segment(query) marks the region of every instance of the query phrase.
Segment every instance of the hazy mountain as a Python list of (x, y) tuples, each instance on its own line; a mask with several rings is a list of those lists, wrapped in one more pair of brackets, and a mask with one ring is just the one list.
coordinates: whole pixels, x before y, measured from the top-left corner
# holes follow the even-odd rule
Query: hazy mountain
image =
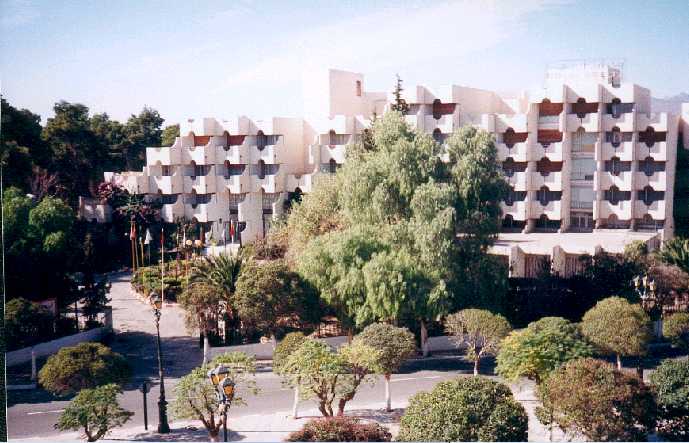
[(679, 114), (681, 111), (681, 103), (689, 103), (689, 93), (681, 93), (674, 96), (663, 98), (658, 98), (652, 97), (651, 104), (652, 112), (667, 112), (675, 114)]

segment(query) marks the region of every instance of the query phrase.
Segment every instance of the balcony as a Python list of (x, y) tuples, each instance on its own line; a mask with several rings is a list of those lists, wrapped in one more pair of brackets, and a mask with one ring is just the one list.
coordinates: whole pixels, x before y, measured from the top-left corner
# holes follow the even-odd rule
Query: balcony
[(454, 130), (454, 117), (451, 113), (450, 115), (443, 115), (437, 120), (431, 115), (424, 116), (424, 130), (428, 133), (432, 133), (435, 129), (439, 129), (442, 133), (451, 134)]
[(610, 114), (603, 114), (603, 130), (607, 132), (612, 131), (613, 127), (618, 127), (621, 132), (633, 132), (635, 129), (635, 112), (622, 113), (619, 118), (615, 118)]
[(203, 194), (214, 193), (216, 189), (216, 177), (211, 171), (210, 175), (193, 177), (187, 176), (184, 177), (184, 193), (190, 194), (193, 190), (198, 194)]
[(215, 163), (215, 154), (217, 147), (213, 146), (209, 144), (202, 146), (195, 146), (182, 148), (182, 160), (185, 165), (193, 162), (198, 165), (209, 165)]
[(636, 143), (637, 151), (636, 159), (644, 159), (649, 156), (658, 161), (667, 161), (667, 142), (656, 142), (649, 148), (645, 143)]
[(116, 184), (126, 189), (130, 194), (145, 194), (149, 192), (149, 177), (140, 172), (125, 172), (121, 173), (113, 174), (111, 179)]
[(343, 164), (345, 161), (346, 145), (321, 145), (320, 150), (320, 158), (321, 163), (328, 163), (332, 158), (339, 164)]
[(182, 218), (185, 215), (183, 202), (182, 204), (181, 199), (182, 198), (178, 198), (177, 202), (170, 204), (163, 204), (161, 208), (161, 218), (166, 222), (171, 223), (175, 222), (178, 218)]
[(658, 171), (654, 172), (651, 176), (647, 176), (645, 172), (636, 172), (635, 188), (640, 190), (647, 186), (651, 186), (654, 190), (659, 191), (667, 191), (667, 176), (665, 171)]
[(652, 127), (656, 132), (667, 132), (668, 128), (667, 119), (667, 113), (652, 113), (648, 114), (644, 113), (637, 113), (637, 122), (636, 126), (639, 131), (645, 131), (648, 127)]
[(548, 202), (545, 206), (538, 201), (531, 201), (531, 211), (528, 218), (537, 219), (543, 215), (547, 216), (549, 220), (560, 220), (562, 217), (561, 212), (562, 206), (561, 201), (552, 201)]
[(541, 143), (536, 143), (531, 146), (531, 161), (538, 161), (545, 157), (552, 161), (556, 161), (558, 162), (563, 161), (563, 144), (561, 141), (556, 143), (551, 143), (544, 147)]
[(511, 157), (515, 162), (524, 162), (528, 161), (528, 145), (526, 141), (522, 143), (515, 143), (510, 150), (505, 143), (496, 143), (497, 153), (497, 157), (498, 161), (503, 161), (507, 158)]
[(245, 164), (249, 163), (248, 151), (248, 147), (245, 145), (232, 145), (226, 148), (222, 146), (216, 146), (216, 153), (215, 158), (217, 164), (221, 164), (228, 160), (232, 164)]
[(309, 174), (299, 175), (290, 174), (287, 178), (287, 187), (286, 191), (290, 192), (294, 192), (298, 188), (304, 193), (309, 193), (312, 191), (313, 179), (313, 174)]
[(495, 117), (490, 114), (477, 114), (461, 113), (459, 116), (459, 126), (472, 126), (490, 132), (495, 132)]
[(604, 200), (598, 201), (598, 211), (594, 210), (594, 219), (608, 219), (612, 215), (616, 216), (620, 220), (628, 221), (632, 219), (632, 202), (627, 200), (623, 201), (619, 201), (617, 205), (613, 205), (610, 201)]
[(581, 127), (587, 132), (596, 132), (600, 131), (600, 117), (598, 113), (588, 113), (590, 114), (585, 114), (583, 118), (581, 118), (575, 114), (567, 114), (567, 130), (570, 132), (575, 132)]
[(651, 203), (651, 205), (646, 205), (643, 201), (637, 200), (635, 202), (635, 218), (639, 219), (643, 218), (646, 214), (650, 215), (654, 220), (662, 220), (666, 219), (666, 204), (664, 200), (659, 200)]
[(546, 186), (552, 191), (562, 191), (562, 172), (550, 172), (547, 176), (543, 176), (540, 172), (533, 172), (531, 176), (530, 190), (539, 190), (541, 187)]
[(279, 150), (283, 148), (283, 143), (284, 137), (277, 135), (269, 135), (271, 136), (255, 137), (251, 138), (247, 137), (247, 141), (250, 146), (249, 149), (252, 164), (262, 160), (267, 164), (274, 164), (279, 163), (278, 154)]
[(600, 151), (596, 151), (596, 160), (601, 161), (607, 161), (614, 157), (618, 157), (622, 161), (632, 161), (634, 154), (634, 142), (621, 142), (618, 147), (615, 148), (611, 143), (606, 142), (602, 144)]
[(276, 174), (271, 175), (265, 175), (264, 179), (256, 176), (254, 181), (255, 185), (255, 192), (259, 192), (261, 189), (266, 193), (272, 193), (283, 192), (284, 188), (282, 179), (282, 175)]
[(513, 187), (515, 191), (527, 191), (527, 182), (528, 172), (524, 171), (525, 172), (514, 172), (512, 176), (505, 176), (505, 180)]
[(495, 131), (499, 133), (504, 133), (507, 129), (512, 128), (514, 132), (519, 133), (528, 132), (527, 123), (528, 119), (526, 114), (516, 114), (512, 115), (500, 114), (495, 115)]
[(548, 130), (560, 130), (560, 115), (539, 115), (538, 120), (538, 128)]
[(170, 176), (149, 176), (149, 192), (152, 193), (175, 194), (179, 194), (183, 192), (183, 177), (177, 173), (177, 174)]
[(249, 192), (250, 188), (249, 183), (250, 183), (248, 174), (240, 174), (242, 175), (220, 176), (218, 178), (218, 182), (222, 181), (223, 186), (228, 189), (230, 193), (235, 194), (239, 194)]
[(528, 202), (526, 200), (522, 201), (514, 201), (512, 205), (507, 205), (503, 202), (501, 202), (501, 206), (503, 217), (507, 215), (511, 215), (514, 220), (523, 221), (528, 218), (527, 210), (528, 206)]
[(154, 165), (158, 163), (165, 165), (173, 165), (182, 163), (182, 148), (173, 146), (174, 147), (150, 147), (146, 148), (146, 157), (147, 165)]
[(594, 175), (594, 190), (605, 190), (609, 189), (614, 185), (622, 191), (632, 191), (632, 171), (625, 171), (621, 172), (616, 176), (606, 171), (596, 171)]
[(184, 204), (184, 217), (189, 220), (195, 218), (199, 222), (203, 223), (214, 220), (214, 216), (213, 212), (215, 204), (211, 203), (201, 203), (197, 204)]

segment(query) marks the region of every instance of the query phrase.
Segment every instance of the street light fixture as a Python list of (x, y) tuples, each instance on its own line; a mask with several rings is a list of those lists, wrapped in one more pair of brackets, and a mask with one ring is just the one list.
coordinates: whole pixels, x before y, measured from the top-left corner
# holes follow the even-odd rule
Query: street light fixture
[(210, 382), (216, 390), (216, 393), (219, 404), (219, 411), (223, 418), (223, 427), (224, 441), (228, 442), (227, 425), (227, 410), (234, 397), (235, 389), (235, 384), (233, 380), (229, 378), (230, 370), (227, 366), (220, 365), (215, 368), (208, 371), (208, 375)]
[(167, 418), (167, 403), (165, 399), (164, 377), (163, 373), (161, 344), (159, 323), (161, 315), (162, 305), (162, 297), (154, 293), (152, 293), (150, 297), (150, 302), (154, 310), (154, 316), (156, 325), (157, 337), (157, 347), (158, 365), (160, 384), (160, 391), (158, 403), (159, 413), (158, 433), (164, 434), (170, 432), (170, 430)]
[(641, 299), (642, 307), (647, 311), (653, 308), (658, 300), (656, 291), (657, 287), (656, 283), (646, 275), (642, 276), (637, 276), (633, 279), (635, 290)]

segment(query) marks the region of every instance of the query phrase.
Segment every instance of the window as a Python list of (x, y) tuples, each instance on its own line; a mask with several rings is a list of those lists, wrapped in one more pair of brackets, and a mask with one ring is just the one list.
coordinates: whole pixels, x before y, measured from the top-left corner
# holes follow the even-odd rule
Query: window
[(512, 177), (515, 172), (524, 172), (527, 166), (527, 162), (516, 162), (510, 157), (504, 161), (502, 166), (504, 174), (508, 177)]
[(261, 151), (265, 148), (268, 143), (268, 139), (266, 135), (262, 132), (264, 131), (259, 130), (256, 136), (256, 145), (258, 150)]
[(621, 114), (621, 103), (619, 99), (616, 98), (612, 100), (610, 112), (611, 113), (613, 118), (619, 118)]
[(358, 80), (356, 82), (356, 96), (361, 97), (362, 95), (362, 82)]
[(553, 201), (557, 201), (561, 200), (562, 191), (550, 191), (547, 186), (543, 186), (540, 190), (536, 191), (536, 199), (540, 202), (542, 206), (547, 206), (549, 202)]
[(264, 179), (266, 174), (266, 166), (264, 161), (263, 160), (259, 160), (257, 166), (257, 174), (259, 179)]
[(579, 128), (574, 134), (572, 148), (573, 152), (588, 152), (593, 153), (595, 150), (595, 145), (598, 140), (598, 134), (594, 132), (586, 132), (583, 128)]
[(655, 173), (661, 171), (665, 171), (665, 162), (659, 161), (654, 161), (652, 157), (648, 157), (642, 161), (639, 161), (639, 171), (644, 173), (646, 176), (650, 177)]
[(174, 166), (168, 165), (162, 165), (162, 176), (172, 176), (174, 173)]
[(439, 128), (435, 128), (433, 132), (433, 139), (438, 143), (442, 143), (444, 138), (442, 133), (440, 129)]
[(537, 162), (537, 171), (544, 177), (549, 175), (553, 172), (560, 172), (562, 169), (562, 162), (553, 162), (546, 157)]
[(664, 200), (664, 191), (655, 191), (651, 186), (646, 186), (642, 191), (638, 191), (637, 198), (642, 201), (648, 206), (649, 206), (656, 201)]
[(612, 175), (619, 176), (621, 172), (627, 172), (631, 170), (631, 162), (627, 161), (622, 161), (617, 157), (612, 157), (610, 161), (605, 161), (605, 171), (611, 173)]
[(337, 162), (334, 160), (336, 159), (330, 159), (329, 164), (329, 171), (332, 175), (333, 174), (337, 172)]
[(590, 158), (576, 158), (572, 160), (572, 173), (571, 180), (593, 180), (594, 173), (596, 169), (596, 163), (594, 159)]
[(526, 198), (527, 191), (516, 191), (512, 188), (511, 187), (508, 191), (504, 201), (507, 206), (511, 206), (513, 205), (515, 201), (524, 201)]
[(609, 202), (613, 205), (618, 205), (620, 201), (627, 201), (631, 200), (631, 191), (620, 191), (616, 186), (612, 186), (609, 190), (605, 191), (604, 199)]
[(606, 132), (606, 142), (611, 143), (615, 149), (620, 146), (622, 142), (628, 142), (632, 140), (633, 133), (629, 132), (621, 132), (618, 127), (613, 127), (612, 131)]
[(587, 187), (579, 186), (573, 186), (571, 189), (571, 208), (580, 209), (593, 209), (593, 202), (595, 199), (595, 193), (591, 186)]

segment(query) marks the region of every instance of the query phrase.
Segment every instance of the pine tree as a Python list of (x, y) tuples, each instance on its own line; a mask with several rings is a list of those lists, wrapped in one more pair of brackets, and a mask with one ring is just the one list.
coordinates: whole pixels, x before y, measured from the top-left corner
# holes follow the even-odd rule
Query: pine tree
[(396, 74), (396, 83), (395, 88), (393, 92), (395, 99), (395, 103), (391, 105), (391, 109), (395, 111), (402, 112), (400, 113), (405, 114), (409, 111), (409, 106), (406, 102), (402, 97), (402, 91), (404, 90), (402, 87), (402, 80), (398, 74)]

